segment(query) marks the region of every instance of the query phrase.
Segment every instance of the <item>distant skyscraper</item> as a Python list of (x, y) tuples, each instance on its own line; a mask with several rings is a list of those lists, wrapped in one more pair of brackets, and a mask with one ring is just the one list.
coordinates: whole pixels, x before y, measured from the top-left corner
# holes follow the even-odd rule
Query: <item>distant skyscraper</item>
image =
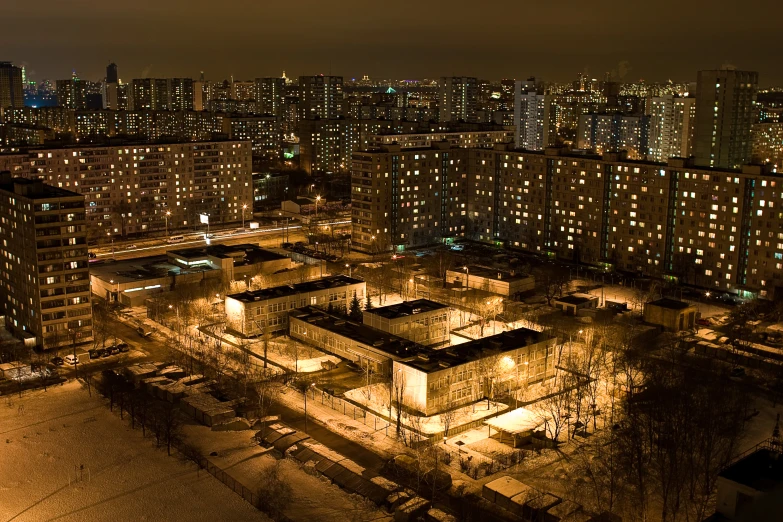
[(300, 76), (299, 82), (300, 97), (299, 102), (299, 120), (316, 118), (327, 119), (339, 118), (343, 97), (343, 78), (339, 76), (319, 76)]
[(448, 122), (464, 120), (470, 122), (475, 121), (476, 114), (476, 106), (478, 95), (478, 80), (474, 77), (441, 77), (440, 82), (439, 105), (439, 122)]
[(552, 95), (537, 94), (534, 78), (524, 81), (516, 81), (514, 88), (514, 101), (515, 147), (530, 150), (542, 150), (548, 146), (554, 145), (557, 132), (556, 113)]
[(107, 66), (106, 73), (106, 83), (118, 83), (118, 69), (116, 63), (111, 63)]
[(169, 91), (170, 95), (170, 110), (193, 110), (194, 106), (194, 81), (190, 78), (172, 78), (170, 81)]
[(15, 66), (10, 62), (0, 62), (0, 109), (10, 108), (20, 108), (24, 107), (22, 68)]
[(754, 121), (753, 115), (758, 86), (758, 72), (728, 70), (707, 70), (698, 72), (696, 95), (696, 122), (694, 136), (694, 156), (696, 165), (723, 168), (737, 168), (750, 162), (752, 153), (751, 127)]
[(692, 144), (696, 98), (680, 97), (671, 95), (653, 97), (650, 101), (650, 130), (648, 159), (658, 162), (666, 162), (671, 157), (677, 157), (688, 158), (692, 153)]
[(255, 80), (256, 100), (257, 107), (256, 110), (259, 114), (271, 114), (277, 116), (282, 116), (284, 104), (285, 88), (285, 78), (281, 77), (268, 77), (264, 78), (258, 78)]
[(170, 98), (169, 81), (164, 78), (144, 78), (142, 79), (133, 79), (131, 84), (130, 95), (130, 102), (133, 110), (153, 109), (154, 110), (171, 110)]
[(580, 116), (577, 137), (578, 148), (591, 149), (600, 154), (608, 152), (626, 151), (628, 159), (637, 160), (645, 159), (649, 148), (648, 142), (649, 136), (649, 118), (645, 116), (630, 116), (619, 114), (588, 114)]

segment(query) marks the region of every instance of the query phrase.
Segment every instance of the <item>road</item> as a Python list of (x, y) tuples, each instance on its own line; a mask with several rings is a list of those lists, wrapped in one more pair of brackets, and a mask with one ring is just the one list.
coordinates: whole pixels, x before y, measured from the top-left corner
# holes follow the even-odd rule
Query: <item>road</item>
[[(201, 247), (208, 244), (202, 234), (189, 233), (184, 235), (185, 241), (169, 244), (165, 238), (146, 240), (126, 241), (92, 247), (90, 251), (96, 255), (97, 259), (126, 259), (147, 256), (163, 255), (169, 250), (175, 249)], [(268, 247), (279, 247), (285, 238), (292, 243), (299, 241), (306, 241), (305, 233), (302, 229), (302, 225), (292, 225), (288, 227), (268, 227), (214, 237), (209, 240), (209, 244), (215, 244), (235, 245), (249, 242)], [(322, 225), (331, 225), (338, 229), (350, 228), (350, 220), (339, 218)]]

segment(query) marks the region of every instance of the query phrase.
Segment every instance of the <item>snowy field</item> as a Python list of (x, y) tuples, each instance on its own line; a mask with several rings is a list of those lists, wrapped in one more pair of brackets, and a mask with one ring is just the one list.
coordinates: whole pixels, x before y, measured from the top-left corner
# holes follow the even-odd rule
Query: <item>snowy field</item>
[[(45, 391), (27, 392), (21, 399), (16, 396), (0, 397), (0, 520), (14, 522), (52, 520), (81, 522), (115, 520), (195, 521), (202, 520), (270, 520), (203, 470), (198, 475), (193, 464), (184, 464), (155, 447), (152, 441), (143, 439), (139, 430), (134, 431), (110, 411), (94, 391), (92, 397), (74, 381)], [(82, 464), (85, 471), (77, 471)]]
[[(279, 461), (269, 454), (264, 454), (259, 446), (250, 439), (256, 431), (224, 432), (212, 432), (209, 428), (202, 426), (190, 425), (184, 430), (188, 440), (204, 454), (216, 452), (217, 456), (209, 457), (210, 461), (226, 471), (230, 476), (250, 489), (257, 489), (261, 472), (280, 462), (281, 479), (292, 487), (293, 494), (289, 506), (284, 510), (284, 514), (293, 521), (314, 521), (335, 522), (349, 520), (357, 522), (374, 520), (378, 521), (391, 520), (389, 516), (370, 501), (358, 495), (348, 493), (324, 478), (317, 476), (312, 470), (308, 471), (295, 460), (288, 458)], [(222, 520), (233, 520), (225, 516)]]

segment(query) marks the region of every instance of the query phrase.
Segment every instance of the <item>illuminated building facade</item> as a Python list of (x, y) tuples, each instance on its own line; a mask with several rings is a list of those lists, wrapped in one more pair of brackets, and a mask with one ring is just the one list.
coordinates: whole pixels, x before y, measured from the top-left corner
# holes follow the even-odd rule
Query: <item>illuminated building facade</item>
[(5, 172), (0, 175), (0, 234), (3, 238), (0, 250), (5, 261), (0, 274), (0, 280), (6, 297), (0, 305), (8, 328), (16, 336), (44, 350), (56, 349), (92, 340), (92, 310), (90, 300), (90, 285), (84, 196), (71, 191), (46, 185), (39, 180), (12, 178), (10, 173)]
[(253, 202), (251, 144), (247, 140), (179, 143), (30, 149), (22, 153), (0, 155), (0, 170), (10, 170), (13, 175), (33, 179), (43, 179), (47, 184), (81, 194), (85, 199), (87, 223), (93, 236), (124, 236), (164, 230), (168, 221), (168, 228), (198, 227), (199, 214), (209, 214), (211, 223), (237, 222), (242, 220), (242, 205)]

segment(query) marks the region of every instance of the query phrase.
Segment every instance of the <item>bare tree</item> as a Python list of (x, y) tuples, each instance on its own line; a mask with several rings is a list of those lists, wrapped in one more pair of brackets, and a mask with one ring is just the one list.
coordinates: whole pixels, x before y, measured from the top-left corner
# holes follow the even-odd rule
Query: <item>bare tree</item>
[(265, 469), (261, 473), (258, 487), (256, 494), (258, 501), (258, 507), (268, 513), (273, 519), (278, 520), (282, 519), (285, 509), (289, 506), (293, 499), (293, 489), (289, 483), (283, 478), (281, 471), (280, 461), (276, 461), (273, 465)]

